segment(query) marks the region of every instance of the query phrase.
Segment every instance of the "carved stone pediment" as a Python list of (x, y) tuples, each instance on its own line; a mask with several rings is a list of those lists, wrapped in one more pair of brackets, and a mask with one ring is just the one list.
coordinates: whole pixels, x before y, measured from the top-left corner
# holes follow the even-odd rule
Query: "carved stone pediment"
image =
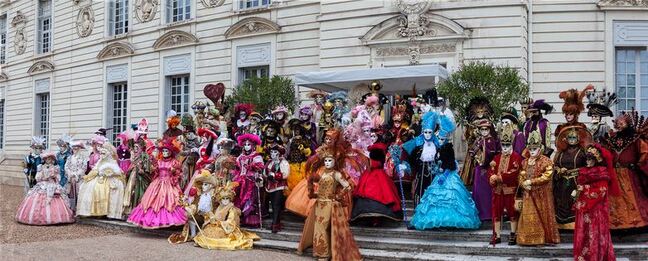
[(201, 0), (203, 6), (207, 8), (212, 8), (221, 6), (224, 4), (225, 0)]
[(129, 43), (125, 42), (114, 42), (105, 46), (97, 55), (97, 60), (104, 60), (116, 58), (124, 56), (128, 56), (133, 54), (135, 50), (133, 46)]
[(1, 72), (0, 73), (0, 82), (3, 82), (8, 80), (9, 79), (7, 75), (5, 74), (7, 73)]
[(21, 11), (17, 11), (15, 16), (13, 18), (11, 22), (11, 25), (14, 27), (25, 24), (27, 20), (25, 16), (23, 15)]
[(360, 38), (365, 45), (370, 45), (388, 43), (419, 41), (431, 41), (465, 39), (469, 37), (470, 31), (465, 29), (459, 24), (449, 19), (439, 15), (430, 14), (425, 16), (421, 25), (414, 31), (409, 31), (408, 26), (407, 17), (404, 15), (395, 16), (384, 21), (376, 25), (368, 31), (365, 35)]
[(190, 33), (178, 30), (173, 30), (166, 33), (161, 36), (154, 42), (153, 46), (154, 50), (165, 49), (174, 47), (178, 46), (182, 46), (195, 44), (199, 41), (197, 37)]
[(239, 38), (251, 36), (276, 33), (280, 31), (281, 27), (273, 21), (264, 18), (256, 17), (249, 17), (241, 20), (231, 26), (225, 33), (225, 39)]
[(54, 66), (51, 62), (44, 60), (43, 60), (35, 62), (32, 66), (31, 65), (27, 72), (31, 75), (48, 72), (53, 71), (55, 67)]
[(648, 0), (601, 0), (598, 2), (598, 6), (602, 9), (648, 9)]

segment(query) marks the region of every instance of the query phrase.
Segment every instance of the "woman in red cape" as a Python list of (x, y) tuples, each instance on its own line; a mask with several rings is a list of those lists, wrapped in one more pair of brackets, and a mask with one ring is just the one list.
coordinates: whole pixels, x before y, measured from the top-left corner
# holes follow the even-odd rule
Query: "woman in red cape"
[(599, 144), (595, 144), (588, 147), (586, 152), (587, 162), (587, 166), (580, 168), (577, 180), (577, 199), (574, 205), (576, 215), (574, 237), (574, 259), (578, 261), (607, 261), (616, 260), (610, 234), (608, 194), (614, 196), (620, 195), (620, 190), (613, 164), (613, 157), (611, 153), (603, 148)]

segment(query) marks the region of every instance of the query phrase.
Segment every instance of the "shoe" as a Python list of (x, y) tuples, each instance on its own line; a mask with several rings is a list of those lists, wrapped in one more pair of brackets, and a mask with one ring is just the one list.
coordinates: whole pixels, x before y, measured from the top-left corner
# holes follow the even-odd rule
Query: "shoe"
[(515, 245), (517, 244), (516, 239), (516, 233), (511, 233), (509, 237), (508, 245)]
[(501, 243), (501, 239), (500, 237), (496, 237), (494, 234), (491, 238), (490, 244), (493, 245), (495, 245)]
[(271, 229), (272, 233), (276, 233), (280, 231), (280, 225), (278, 224), (273, 224)]

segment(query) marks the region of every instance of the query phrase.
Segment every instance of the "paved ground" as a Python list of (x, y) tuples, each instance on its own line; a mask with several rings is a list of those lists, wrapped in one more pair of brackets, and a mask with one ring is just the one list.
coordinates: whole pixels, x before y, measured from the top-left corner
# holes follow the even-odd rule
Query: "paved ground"
[(233, 260), (311, 260), (311, 259), (291, 254), (260, 250), (238, 251), (212, 251), (193, 246), (193, 244), (172, 245), (167, 242), (165, 238), (131, 233), (115, 229), (101, 228), (95, 226), (76, 224), (57, 226), (30, 226), (19, 224), (14, 221), (15, 211), (23, 196), (23, 188), (10, 186), (0, 185), (0, 260), (179, 260), (229, 258)]

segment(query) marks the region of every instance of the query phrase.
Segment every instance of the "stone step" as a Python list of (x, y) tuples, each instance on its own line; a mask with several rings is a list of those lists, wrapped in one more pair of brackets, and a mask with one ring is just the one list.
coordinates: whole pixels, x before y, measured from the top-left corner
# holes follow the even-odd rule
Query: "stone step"
[(0, 175), (0, 184), (4, 185), (17, 186), (24, 186), (24, 179), (25, 181), (24, 175), (19, 177), (9, 176)]

